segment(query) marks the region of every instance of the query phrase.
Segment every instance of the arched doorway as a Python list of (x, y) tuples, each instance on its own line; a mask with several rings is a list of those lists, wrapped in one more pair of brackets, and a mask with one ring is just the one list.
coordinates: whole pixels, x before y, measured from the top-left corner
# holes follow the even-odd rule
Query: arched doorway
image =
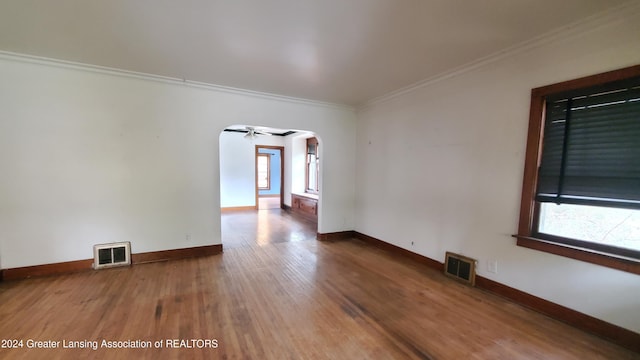
[[(307, 189), (309, 162), (307, 139), (318, 137), (313, 133), (308, 131), (240, 125), (226, 127), (220, 134), (220, 197), (222, 232), (222, 242), (225, 249), (249, 245), (258, 245), (271, 242), (297, 241), (315, 239), (317, 232), (317, 216), (320, 193), (317, 185), (315, 194)], [(316, 216), (306, 216), (295, 211), (300, 204), (296, 197), (307, 195), (315, 204)], [(261, 199), (272, 198), (278, 190), (277, 206), (259, 211)], [(263, 164), (276, 162), (281, 164), (279, 177), (265, 168), (259, 169), (261, 160)], [(317, 147), (314, 163), (319, 172), (320, 151)], [(312, 174), (312, 180), (319, 182), (319, 174)], [(269, 151), (280, 156), (260, 155)], [(279, 183), (279, 189), (273, 189), (275, 183)]]

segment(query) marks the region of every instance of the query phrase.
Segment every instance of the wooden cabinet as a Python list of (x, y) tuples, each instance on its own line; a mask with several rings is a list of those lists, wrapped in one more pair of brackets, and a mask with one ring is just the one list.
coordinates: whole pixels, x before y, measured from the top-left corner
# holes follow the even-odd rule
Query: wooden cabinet
[(292, 204), (291, 209), (292, 213), (301, 215), (306, 218), (317, 222), (317, 208), (318, 200), (314, 198), (296, 194), (292, 194)]

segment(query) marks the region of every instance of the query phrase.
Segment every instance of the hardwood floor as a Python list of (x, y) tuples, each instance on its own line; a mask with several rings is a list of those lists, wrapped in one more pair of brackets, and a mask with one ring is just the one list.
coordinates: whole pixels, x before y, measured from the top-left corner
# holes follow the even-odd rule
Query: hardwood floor
[(309, 220), (293, 215), (281, 209), (268, 209), (270, 210), (247, 211), (235, 211), (222, 214), (222, 239), (224, 250), (247, 246), (263, 246), (276, 243), (298, 241), (315, 240), (317, 233), (317, 225)]
[(259, 210), (280, 209), (280, 197), (258, 197), (258, 208)]
[[(639, 359), (639, 355), (478, 289), (465, 286), (429, 268), (355, 240), (328, 242), (313, 241), (311, 225), (295, 221), (287, 233), (287, 221), (278, 222), (279, 213), (270, 213), (273, 223), (260, 225), (259, 212), (253, 219), (247, 214), (231, 214), (223, 220), (227, 241), (234, 235), (239, 240), (221, 255), (20, 281), (0, 283), (0, 339), (22, 339), (25, 343), (22, 349), (0, 349), (1, 359), (134, 358), (204, 359)], [(26, 339), (60, 341), (98, 341), (98, 349), (26, 349)], [(103, 341), (151, 341), (151, 347), (144, 349), (112, 349), (99, 347)], [(196, 348), (167, 348), (167, 339), (202, 340), (182, 343)], [(217, 348), (198, 348), (206, 340), (216, 340)], [(154, 348), (155, 341), (162, 341), (162, 348)], [(252, 244), (250, 234), (257, 234)]]

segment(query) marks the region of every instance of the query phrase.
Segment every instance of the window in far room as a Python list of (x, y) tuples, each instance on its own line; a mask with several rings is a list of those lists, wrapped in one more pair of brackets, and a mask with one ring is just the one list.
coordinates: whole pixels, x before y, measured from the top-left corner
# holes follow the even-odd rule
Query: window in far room
[(307, 139), (306, 144), (306, 181), (305, 192), (310, 193), (317, 194), (319, 190), (319, 153), (318, 140), (314, 137)]
[(640, 65), (628, 68), (535, 89), (532, 93), (529, 130), (519, 227), (517, 236), (519, 245), (622, 270), (640, 274)]

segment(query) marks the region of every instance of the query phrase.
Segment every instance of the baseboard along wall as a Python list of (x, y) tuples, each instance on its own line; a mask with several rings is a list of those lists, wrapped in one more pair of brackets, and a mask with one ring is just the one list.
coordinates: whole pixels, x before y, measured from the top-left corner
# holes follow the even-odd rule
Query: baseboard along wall
[[(94, 259), (86, 259), (74, 261), (57, 263), (5, 269), (0, 271), (0, 279), (3, 281), (17, 280), (43, 276), (57, 275), (92, 270)], [(174, 260), (188, 258), (215, 255), (223, 252), (223, 248), (222, 244), (196, 247), (131, 254), (131, 259), (132, 265), (139, 264), (162, 261)]]

